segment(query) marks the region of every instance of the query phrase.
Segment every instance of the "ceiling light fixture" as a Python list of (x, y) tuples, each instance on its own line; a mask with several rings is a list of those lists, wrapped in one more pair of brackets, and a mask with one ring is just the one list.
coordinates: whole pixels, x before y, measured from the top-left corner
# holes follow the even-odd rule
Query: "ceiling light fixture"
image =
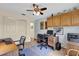
[(35, 12), (34, 10), (33, 14), (36, 15), (40, 15), (40, 12)]

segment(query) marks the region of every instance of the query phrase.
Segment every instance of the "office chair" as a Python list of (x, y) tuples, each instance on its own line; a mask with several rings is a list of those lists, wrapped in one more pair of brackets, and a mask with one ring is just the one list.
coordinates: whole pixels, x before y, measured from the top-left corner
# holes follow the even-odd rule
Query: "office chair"
[(20, 38), (21, 39), (13, 42), (19, 42), (19, 44), (17, 44), (17, 45), (19, 49), (18, 48), (19, 52), (19, 55), (22, 56), (25, 54), (21, 54), (21, 52), (24, 48), (25, 41), (26, 37), (25, 36), (21, 36)]
[(43, 38), (43, 34), (37, 34), (37, 42), (40, 43), (41, 43), (41, 42)]
[(53, 35), (53, 30), (47, 30), (47, 34), (49, 35)]
[(42, 34), (38, 34), (37, 37), (39, 41), (40, 39), (40, 45), (39, 43), (38, 48), (39, 46), (41, 51), (42, 47), (45, 47), (47, 50), (47, 41), (48, 37), (47, 39), (46, 35)]
[(21, 39), (14, 42), (18, 42), (20, 43), (16, 45), (18, 46), (22, 46), (23, 50), (24, 49), (24, 45), (26, 37), (25, 36), (21, 36), (20, 38)]

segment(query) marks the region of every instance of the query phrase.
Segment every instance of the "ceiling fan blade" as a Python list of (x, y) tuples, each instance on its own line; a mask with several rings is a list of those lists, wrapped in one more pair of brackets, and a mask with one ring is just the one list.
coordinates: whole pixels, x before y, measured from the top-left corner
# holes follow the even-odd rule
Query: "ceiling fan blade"
[(34, 11), (32, 10), (25, 10), (28, 11)]
[(34, 8), (38, 8), (38, 5), (34, 4), (33, 5)]
[(33, 7), (37, 6), (35, 5), (37, 4), (33, 4)]
[(43, 11), (48, 9), (47, 8), (42, 8), (39, 10)]
[(44, 13), (40, 12), (41, 15), (44, 15), (42, 14)]

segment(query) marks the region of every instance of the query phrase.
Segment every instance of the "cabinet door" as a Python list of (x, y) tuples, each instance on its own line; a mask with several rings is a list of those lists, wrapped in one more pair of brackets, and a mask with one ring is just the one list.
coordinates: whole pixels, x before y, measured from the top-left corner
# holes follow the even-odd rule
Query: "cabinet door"
[(58, 16), (53, 16), (53, 26), (60, 26), (60, 20), (61, 22), (60, 17), (60, 15), (56, 15)]
[(47, 27), (52, 27), (53, 25), (53, 20), (52, 16), (48, 18), (47, 21)]
[(61, 26), (71, 26), (72, 24), (71, 25), (72, 21), (72, 18), (71, 13), (65, 13), (61, 15)]
[(79, 24), (79, 10), (77, 10), (73, 12), (72, 15), (72, 25), (74, 26), (78, 26)]

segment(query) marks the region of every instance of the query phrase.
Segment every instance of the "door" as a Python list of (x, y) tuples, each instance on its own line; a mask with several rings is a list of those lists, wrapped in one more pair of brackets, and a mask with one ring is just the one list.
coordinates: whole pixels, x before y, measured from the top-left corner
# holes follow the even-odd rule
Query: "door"
[(15, 32), (16, 34), (15, 29), (15, 20), (11, 19), (5, 18), (3, 22), (4, 26), (3, 24), (3, 34), (4, 38), (9, 38), (7, 37), (14, 39), (15, 39)]
[(0, 39), (3, 38), (3, 17), (0, 16)]
[(22, 36), (26, 36), (26, 29), (27, 25), (26, 27), (26, 21), (24, 20), (17, 20), (16, 23), (16, 39), (19, 39), (21, 35)]

